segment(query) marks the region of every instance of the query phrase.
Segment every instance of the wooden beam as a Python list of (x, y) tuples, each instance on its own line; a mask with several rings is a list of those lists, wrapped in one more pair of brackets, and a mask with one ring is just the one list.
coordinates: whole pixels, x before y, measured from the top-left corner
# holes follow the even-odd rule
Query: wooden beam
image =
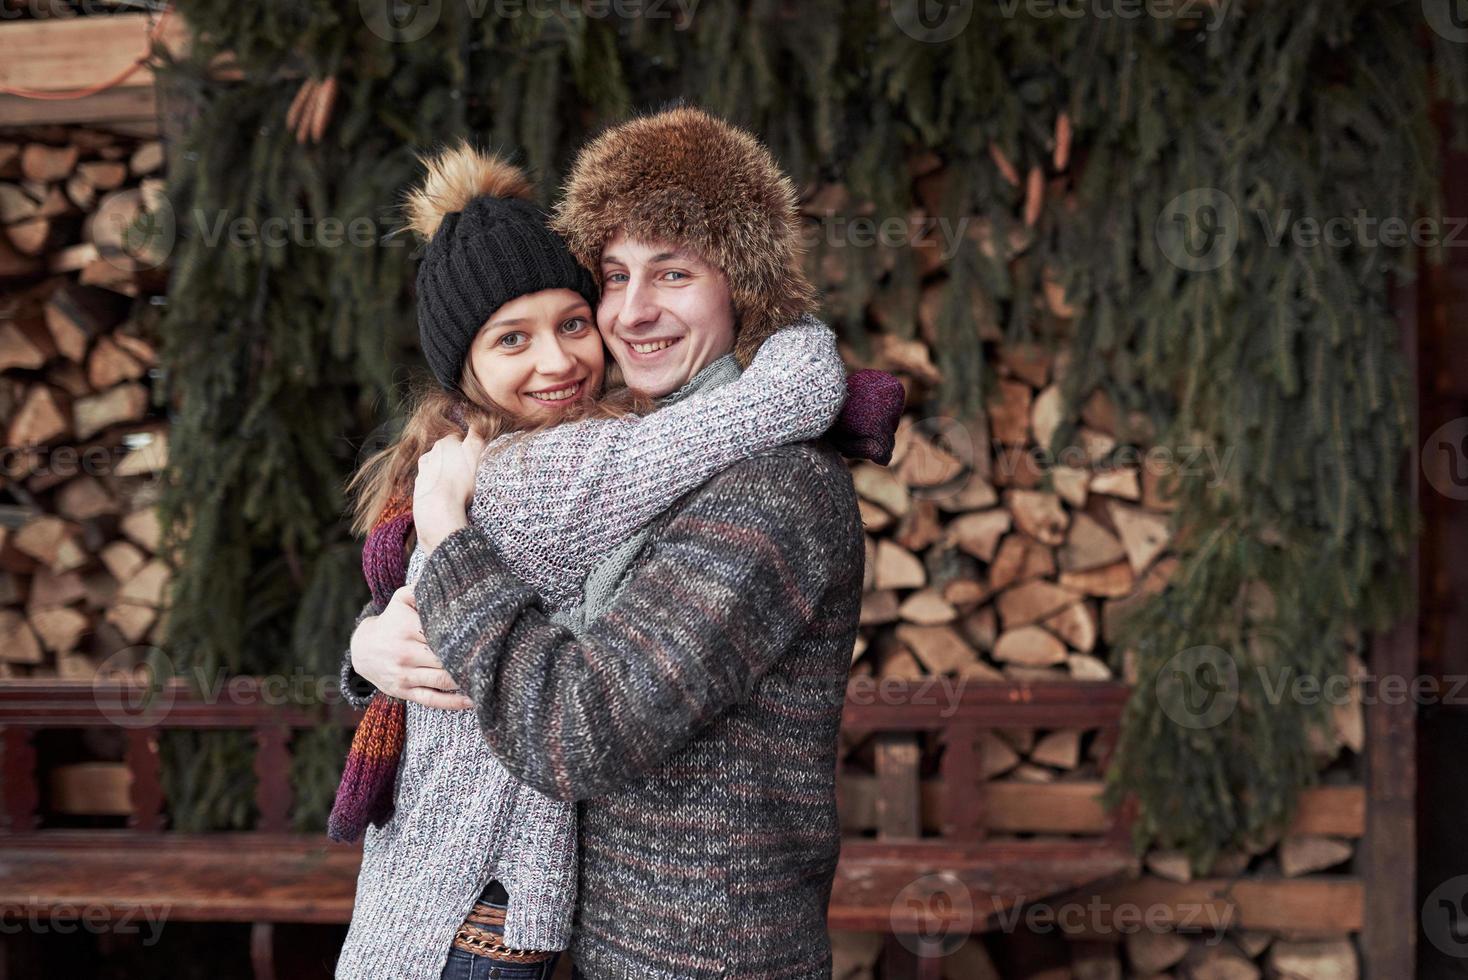
[[(0, 63), (0, 86), (50, 91), (85, 88), (112, 78), (149, 51), (149, 34), (155, 19), (141, 14), (116, 14), (110, 16), (36, 20), (18, 20), (0, 25), (0, 34), (8, 54)], [(183, 19), (174, 13), (163, 28), (160, 40), (171, 53), (179, 54), (186, 50), (188, 34)], [(127, 80), (131, 86), (152, 86), (154, 73), (146, 66)]]
[(972, 681), (932, 675), (921, 679), (856, 677), (850, 679), (842, 721), (843, 728), (857, 734), (873, 730), (902, 731), (936, 730), (969, 723), (984, 728), (1040, 727), (1051, 728), (1117, 727), (1132, 689), (1118, 681), (1004, 682)]
[(1361, 931), (1365, 920), (1365, 886), (1359, 878), (1348, 876), (1316, 876), (1296, 878), (1199, 879), (1184, 884), (1150, 876), (1097, 890), (1084, 889), (1049, 902), (1059, 924), (1065, 926), (1064, 914), (1073, 907), (1080, 913), (1070, 916), (1076, 927), (1066, 929), (1066, 938), (1122, 941), (1127, 934), (1144, 928), (1212, 932), (1222, 928), (1255, 929), (1314, 937), (1337, 936)]
[(842, 842), (828, 913), (830, 929), (891, 932), (931, 936), (950, 934), (956, 929), (977, 932), (1003, 926), (1005, 915), (1023, 904), (1043, 901), (1058, 894), (1085, 894), (1087, 889), (1097, 890), (1136, 873), (1138, 860), (1126, 850), (1098, 845), (1094, 840), (1050, 840), (959, 842), (928, 839), (900, 842), (845, 838)]
[[(1418, 922), (1422, 913), (1417, 897), (1416, 742), (1417, 705), (1415, 699), (1381, 697), (1366, 706), (1364, 767), (1367, 796), (1367, 832), (1358, 856), (1368, 903), (1367, 925), (1362, 938), (1363, 973), (1368, 980), (1382, 980), (1415, 975), (1417, 928), (1403, 925)], [(1405, 576), (1408, 611), (1390, 630), (1373, 636), (1369, 651), (1369, 668), (1376, 677), (1419, 677), (1418, 636), (1420, 608), (1419, 542), (1413, 537), (1401, 573)], [(1403, 389), (1421, 395), (1417, 357), (1417, 289), (1398, 283), (1393, 293), (1398, 315), (1398, 344), (1411, 381)], [(1397, 473), (1406, 498), (1416, 506), (1420, 500), (1419, 469), (1415, 452), (1402, 461)], [(1407, 425), (1410, 446), (1420, 447), (1419, 403), (1412, 402)], [(1426, 263), (1420, 247), (1416, 256), (1419, 267)]]
[[(1096, 779), (1037, 784), (1000, 780), (984, 783), (984, 826), (988, 833), (1027, 833), (1101, 835), (1113, 827), (1113, 819), (1101, 805), (1102, 783)], [(1366, 794), (1363, 786), (1327, 786), (1308, 788), (1301, 793), (1297, 812), (1287, 834), (1361, 838), (1366, 830)], [(838, 778), (838, 794), (843, 832), (862, 833), (877, 826), (876, 803), (879, 792), (875, 777), (844, 774)], [(925, 779), (921, 786), (924, 831), (936, 834), (942, 831), (947, 802), (945, 786), (941, 779)]]
[(879, 789), (876, 801), (878, 838), (916, 838), (920, 836), (921, 807), (919, 796), (919, 765), (921, 752), (916, 735), (912, 733), (882, 733), (877, 736), (875, 756), (876, 781)]
[[(7, 54), (0, 62), (0, 86), (55, 93), (87, 88), (112, 79), (149, 51), (149, 33), (156, 19), (143, 14), (124, 13), (107, 16), (0, 22), (0, 42)], [(0, 125), (25, 125), (63, 123), (149, 122), (155, 117), (154, 72), (146, 65), (116, 87), (78, 99), (36, 99), (0, 94)], [(158, 40), (176, 57), (187, 51), (189, 33), (182, 17), (174, 12), (163, 26)]]
[(145, 135), (156, 133), (156, 96), (151, 80), (149, 84), (138, 86), (121, 86), (79, 99), (67, 100), (38, 100), (0, 93), (0, 125), (13, 126), (56, 124), (114, 123), (151, 123)]

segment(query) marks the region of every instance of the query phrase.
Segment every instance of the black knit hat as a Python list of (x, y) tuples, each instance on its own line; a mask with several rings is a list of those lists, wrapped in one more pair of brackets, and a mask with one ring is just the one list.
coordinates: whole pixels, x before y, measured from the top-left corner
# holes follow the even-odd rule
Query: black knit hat
[(560, 236), (548, 228), (549, 215), (528, 199), (534, 191), (522, 172), (495, 156), (483, 154), (463, 143), (425, 162), (429, 172), (422, 185), (409, 193), (407, 209), (411, 225), (427, 242), (417, 271), (418, 319), (421, 345), (426, 359), (438, 382), (447, 390), (459, 391), (458, 380), (475, 335), (495, 310), (515, 298), (548, 289), (571, 289), (596, 308), (598, 287), (592, 273), (577, 262)]

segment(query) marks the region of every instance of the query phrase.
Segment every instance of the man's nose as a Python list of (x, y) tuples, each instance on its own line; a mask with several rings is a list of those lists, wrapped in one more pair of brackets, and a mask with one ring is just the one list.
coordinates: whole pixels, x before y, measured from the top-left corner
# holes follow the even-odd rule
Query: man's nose
[(625, 328), (634, 328), (655, 322), (660, 314), (653, 288), (650, 283), (638, 278), (628, 284), (623, 293), (623, 304), (618, 316), (621, 326)]

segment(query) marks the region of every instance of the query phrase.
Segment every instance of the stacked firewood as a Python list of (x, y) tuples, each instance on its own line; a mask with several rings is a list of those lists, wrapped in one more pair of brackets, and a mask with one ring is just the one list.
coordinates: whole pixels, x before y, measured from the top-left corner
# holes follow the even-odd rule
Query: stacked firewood
[[(989, 297), (973, 296), (976, 337), (994, 374), (981, 413), (959, 419), (907, 413), (890, 466), (859, 463), (852, 470), (867, 538), (862, 626), (852, 654), (852, 676), (944, 679), (949, 694), (964, 681), (1138, 681), (1134, 652), (1118, 646), (1125, 615), (1164, 589), (1180, 565), (1174, 550), (1188, 529), (1173, 527), (1182, 468), (1217, 465), (1217, 459), (1159, 446), (1149, 418), (1122, 410), (1100, 389), (1067, 403), (1063, 396), (1071, 355), (1065, 339), (1076, 314), (1052, 269), (1035, 278), (1034, 305), (1056, 343), (1012, 344), (1002, 339), (1000, 310)], [(942, 961), (942, 977), (969, 980), (1011, 975), (1062, 978), (1356, 976), (1358, 959), (1348, 933), (1353, 894), (1347, 881), (1321, 901), (1318, 926), (1307, 936), (1233, 927), (1223, 936), (1188, 930), (1120, 928), (1108, 919), (1096, 932), (1027, 934), (1024, 926), (975, 934)], [(1103, 741), (1098, 732), (1061, 729), (992, 731), (980, 735), (986, 830), (992, 838), (1104, 833), (1112, 818), (1101, 807)], [(1292, 907), (1291, 881), (1349, 868), (1361, 828), (1311, 825), (1220, 855), (1200, 882), (1182, 853), (1157, 849), (1145, 855), (1140, 883), (1185, 889), (1245, 876), (1258, 882), (1264, 907)], [(949, 288), (933, 241), (912, 240), (921, 287), (915, 310), (894, 310), (880, 289), (862, 315), (874, 332), (867, 355), (845, 350), (849, 366), (886, 369), (904, 378), (911, 407), (922, 406), (941, 381), (937, 321)], [(878, 822), (880, 784), (875, 775), (876, 739), (843, 735), (838, 778), (844, 832), (868, 834)], [(1364, 748), (1364, 719), (1360, 700), (1335, 707), (1333, 729), (1317, 739), (1317, 760), (1327, 782), (1349, 786), (1353, 754)], [(985, 219), (969, 218), (965, 244), (1019, 263), (1033, 244), (1029, 215), (1037, 196), (1065, 193), (1065, 182), (1018, 178), (1026, 189), (1026, 214), (1011, 224), (1000, 244)], [(834, 933), (835, 978), (885, 977), (882, 936)], [(919, 733), (906, 738), (922, 772), (921, 832), (938, 834), (941, 821), (940, 741)], [(826, 294), (840, 294), (851, 259), (809, 241), (811, 275)], [(914, 161), (915, 195), (929, 214), (938, 214), (945, 177), (933, 158)], [(817, 223), (850, 206), (849, 195), (837, 184), (807, 189), (806, 218)], [(1155, 910), (1192, 893), (1163, 891), (1145, 909)], [(917, 210), (907, 227), (931, 227), (931, 218)], [(1108, 909), (1121, 901), (1100, 887), (1096, 895)]]
[[(1035, 347), (1022, 350), (997, 348), (1000, 379), (984, 417), (974, 422), (904, 419), (891, 465), (858, 464), (852, 472), (867, 533), (867, 571), (861, 637), (854, 652), (854, 671), (883, 677), (940, 674), (984, 680), (1105, 680), (1114, 676), (1106, 647), (1127, 609), (1164, 587), (1178, 562), (1170, 554), (1170, 474), (1165, 467), (1107, 462), (1119, 442), (1116, 412), (1103, 394), (1094, 394), (1081, 409), (1075, 453), (1060, 453), (1052, 465), (1043, 451), (1062, 418), (1061, 391), (1054, 358)], [(901, 373), (902, 361), (879, 355), (876, 364)]]
[[(1001, 980), (1006, 977), (1024, 977), (1033, 980), (1120, 980), (1124, 977), (1145, 977), (1151, 980), (1168, 980), (1175, 977), (1191, 980), (1259, 980), (1263, 977), (1345, 980), (1359, 976), (1356, 951), (1350, 940), (1343, 937), (1279, 938), (1260, 930), (1236, 930), (1225, 936), (1192, 936), (1141, 929), (1129, 931), (1118, 941), (1094, 939), (1072, 942), (1056, 958), (1031, 947), (1002, 958), (990, 954), (981, 937), (974, 937), (941, 959), (940, 976), (945, 980)], [(873, 965), (880, 958), (882, 937), (872, 933), (838, 933), (833, 936), (833, 980), (873, 980)], [(1004, 962), (1004, 971), (995, 962)]]
[(162, 291), (161, 257), (148, 254), (151, 239), (137, 228), (162, 195), (162, 144), (81, 128), (56, 126), (0, 137), (0, 416), (5, 426), (4, 464), (0, 471), (0, 676), (91, 678), (99, 662), (122, 648), (161, 641), (170, 565), (160, 552), (160, 530), (154, 506), (166, 458), (166, 424), (150, 398), (158, 355), (144, 325), (150, 295)]

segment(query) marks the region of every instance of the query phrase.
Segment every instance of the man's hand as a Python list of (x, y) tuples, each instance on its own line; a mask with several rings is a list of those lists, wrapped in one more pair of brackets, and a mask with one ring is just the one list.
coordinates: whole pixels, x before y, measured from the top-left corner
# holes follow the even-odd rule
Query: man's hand
[(412, 588), (405, 585), (395, 591), (388, 605), (380, 615), (364, 619), (351, 638), (351, 657), (353, 668), (385, 694), (429, 707), (444, 709), (461, 709), (471, 707), (473, 702), (459, 693), (456, 683), (427, 645)]
[(486, 440), (472, 428), (466, 436), (448, 435), (438, 439), (430, 450), (419, 457), (414, 489), (413, 506), (414, 522), (418, 540), (427, 556), (448, 535), (468, 525), (467, 507), (474, 490), (479, 460), (485, 450)]

